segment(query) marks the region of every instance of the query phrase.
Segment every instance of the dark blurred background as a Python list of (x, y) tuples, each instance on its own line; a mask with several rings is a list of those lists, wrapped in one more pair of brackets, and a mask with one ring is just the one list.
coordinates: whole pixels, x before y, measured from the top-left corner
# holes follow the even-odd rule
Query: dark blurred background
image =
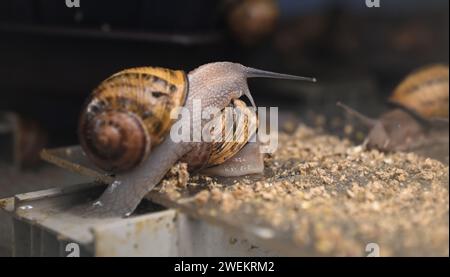
[[(80, 8), (68, 8), (64, 0), (1, 0), (0, 5), (0, 111), (7, 112), (0, 121), (11, 122), (11, 115), (26, 135), (22, 135), (22, 148), (35, 144), (37, 149), (44, 144), (51, 147), (77, 143), (76, 126), (82, 104), (86, 97), (101, 80), (121, 69), (137, 66), (150, 65), (189, 70), (208, 62), (226, 60), (268, 70), (317, 77), (320, 83), (312, 84), (266, 80), (250, 80), (250, 87), (258, 105), (279, 106), (283, 114), (279, 118), (295, 117), (312, 124), (324, 124), (330, 129), (342, 130), (337, 122), (342, 113), (335, 106), (336, 101), (342, 101), (373, 116), (385, 109), (384, 100), (401, 78), (417, 67), (436, 62), (448, 63), (449, 36), (448, 1), (380, 0), (380, 8), (367, 8), (365, 0), (326, 1), (322, 0), (224, 0), (220, 1), (200, 0), (121, 0), (80, 0)], [(22, 156), (31, 155), (37, 151), (28, 149)]]
[[(365, 0), (180, 0), (80, 0), (80, 8), (67, 8), (65, 0), (0, 0), (0, 198), (51, 187), (88, 182), (80, 175), (40, 162), (39, 151), (44, 147), (53, 147), (77, 144), (77, 121), (83, 102), (94, 87), (111, 74), (124, 68), (149, 65), (181, 69), (188, 71), (204, 63), (225, 60), (273, 71), (317, 77), (319, 82), (315, 84), (274, 80), (253, 79), (248, 82), (258, 106), (279, 106), (279, 122), (282, 130), (292, 132), (299, 121), (360, 143), (366, 134), (351, 128), (343, 111), (336, 107), (336, 101), (341, 101), (371, 116), (377, 116), (388, 107), (385, 100), (394, 87), (412, 70), (433, 63), (449, 63), (449, 21), (447, 0), (380, 0), (380, 8), (367, 8)], [(11, 234), (7, 223), (1, 223), (0, 228), (0, 256), (9, 256)], [(0, 211), (0, 222), (6, 222), (11, 219)]]

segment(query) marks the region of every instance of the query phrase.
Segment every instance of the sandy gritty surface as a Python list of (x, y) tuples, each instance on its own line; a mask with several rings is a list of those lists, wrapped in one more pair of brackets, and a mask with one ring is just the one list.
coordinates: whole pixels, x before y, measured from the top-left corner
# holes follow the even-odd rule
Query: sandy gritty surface
[(153, 192), (149, 198), (163, 200), (201, 215), (212, 217), (235, 226), (248, 227), (256, 226), (265, 228), (265, 236), (286, 245), (294, 255), (335, 255), (356, 256), (367, 255), (365, 248), (368, 243), (378, 243), (381, 256), (402, 255), (427, 255), (434, 256), (449, 255), (449, 166), (438, 161), (409, 153), (384, 153), (374, 150), (368, 151), (350, 142), (301, 125), (292, 134), (280, 133), (278, 151), (265, 159), (265, 176), (251, 176), (234, 179), (214, 178), (198, 175), (189, 176), (183, 163), (175, 165), (161, 184), (159, 192)]
[[(368, 243), (378, 243), (381, 256), (398, 255), (423, 255), (434, 256), (449, 255), (449, 169), (447, 164), (411, 153), (384, 153), (374, 150), (367, 150), (346, 140), (327, 134), (319, 128), (300, 127), (290, 126), (288, 133), (279, 133), (279, 146), (277, 152), (265, 158), (265, 171), (263, 175), (248, 176), (241, 178), (213, 178), (196, 174), (189, 175), (184, 164), (176, 164), (161, 183), (148, 197), (154, 201), (169, 207), (179, 208), (184, 212), (233, 227), (240, 232), (247, 231), (270, 241), (281, 249), (280, 253), (292, 255), (325, 255), (356, 256), (367, 255), (365, 248)], [(4, 197), (23, 192), (32, 191), (55, 186), (85, 182), (90, 179), (52, 166), (48, 166), (35, 171), (17, 172), (1, 166), (0, 196)], [(442, 152), (437, 144), (433, 150), (447, 155), (444, 161), (448, 159), (448, 141)], [(3, 238), (6, 230), (0, 229)], [(0, 239), (0, 251), (3, 244)]]

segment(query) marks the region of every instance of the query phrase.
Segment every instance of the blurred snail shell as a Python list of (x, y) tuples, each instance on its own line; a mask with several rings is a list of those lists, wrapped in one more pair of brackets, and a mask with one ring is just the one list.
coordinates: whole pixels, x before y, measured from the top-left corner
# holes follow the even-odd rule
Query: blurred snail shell
[(229, 1), (229, 6), (227, 20), (228, 25), (233, 35), (237, 38), (239, 42), (245, 45), (253, 45), (260, 41), (272, 33), (275, 29), (279, 16), (279, 8), (276, 0), (239, 0), (237, 1)]
[(442, 65), (432, 65), (418, 70), (410, 74), (396, 87), (389, 100), (392, 103), (407, 109), (426, 119), (437, 118), (448, 118), (449, 114), (449, 70), (448, 66)]
[[(101, 83), (93, 92), (82, 113), (79, 125), (79, 135), (81, 144), (88, 157), (99, 167), (107, 171), (124, 171), (135, 167), (148, 158), (152, 148), (160, 143), (174, 122), (170, 117), (171, 109), (184, 105), (188, 89), (187, 75), (182, 71), (173, 70), (155, 67), (142, 67), (124, 70), (113, 75)], [(196, 149), (185, 155), (182, 160), (188, 163), (191, 170), (219, 164), (236, 154), (247, 142), (252, 133), (249, 135), (241, 129), (235, 130), (227, 133), (223, 130), (224, 138), (221, 142), (205, 143), (199, 143)], [(246, 105), (243, 101), (234, 99), (230, 106), (246, 109)], [(243, 138), (239, 140), (232, 140), (233, 136)]]

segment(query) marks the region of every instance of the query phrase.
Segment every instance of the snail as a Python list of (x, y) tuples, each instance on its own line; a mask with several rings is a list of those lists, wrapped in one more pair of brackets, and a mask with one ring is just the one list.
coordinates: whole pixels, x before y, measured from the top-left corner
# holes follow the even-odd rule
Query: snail
[(84, 151), (93, 163), (106, 170), (115, 172), (117, 181), (110, 185), (98, 200), (96, 207), (99, 214), (110, 216), (126, 216), (133, 212), (140, 201), (164, 176), (169, 169), (178, 161), (186, 162), (190, 170), (207, 169), (209, 173), (230, 176), (236, 176), (262, 172), (263, 163), (257, 142), (248, 142), (254, 134), (237, 129), (230, 134), (242, 138), (229, 142), (205, 142), (177, 142), (167, 135), (170, 130), (178, 121), (171, 119), (170, 114), (174, 108), (183, 107), (189, 111), (192, 126), (199, 126), (206, 121), (200, 115), (194, 112), (195, 101), (201, 100), (201, 109), (215, 109), (221, 110), (229, 106), (236, 107), (248, 112), (248, 108), (239, 98), (244, 95), (248, 97), (253, 107), (256, 107), (247, 85), (247, 78), (256, 77), (314, 81), (314, 78), (302, 77), (260, 70), (229, 62), (216, 62), (200, 66), (187, 74), (180, 70), (174, 70), (156, 67), (143, 67), (124, 70), (109, 77), (94, 90), (82, 111), (79, 123), (79, 133), (80, 143)]
[(369, 132), (364, 143), (368, 148), (374, 148), (385, 151), (406, 151), (414, 149), (432, 138), (436, 131), (443, 128), (448, 128), (449, 106), (449, 70), (448, 66), (442, 65), (432, 65), (420, 69), (410, 74), (395, 88), (388, 101), (394, 108), (384, 113), (377, 119), (369, 118), (352, 109), (341, 103), (338, 103), (346, 112), (357, 117), (362, 123), (370, 128)]

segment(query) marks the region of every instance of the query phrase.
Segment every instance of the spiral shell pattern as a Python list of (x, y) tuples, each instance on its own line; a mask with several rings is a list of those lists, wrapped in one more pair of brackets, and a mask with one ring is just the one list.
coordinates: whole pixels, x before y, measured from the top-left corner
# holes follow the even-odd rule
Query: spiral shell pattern
[(124, 70), (113, 75), (101, 83), (93, 92), (89, 98), (81, 114), (79, 125), (79, 134), (80, 142), (85, 152), (94, 163), (101, 168), (108, 171), (123, 171), (136, 166), (148, 157), (152, 147), (160, 143), (172, 125), (174, 120), (169, 117), (172, 109), (183, 105), (187, 94), (188, 87), (187, 76), (183, 71), (179, 71), (156, 67), (138, 67)]

